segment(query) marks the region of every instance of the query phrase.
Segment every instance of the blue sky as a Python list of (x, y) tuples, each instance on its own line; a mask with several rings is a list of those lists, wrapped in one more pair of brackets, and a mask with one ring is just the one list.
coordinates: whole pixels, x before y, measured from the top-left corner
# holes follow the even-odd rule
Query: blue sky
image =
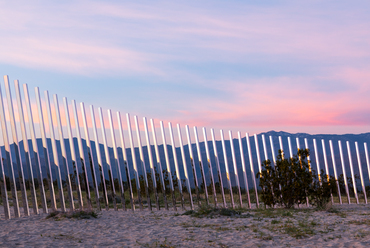
[(272, 130), (295, 132), (324, 133), (360, 133), (369, 131), (370, 123), (370, 2), (366, 1), (137, 1), (24, 1), (0, 1), (0, 70), (3, 75), (9, 75), (11, 80), (18, 79), (32, 88), (38, 86), (43, 90), (99, 107), (163, 121), (253, 133)]

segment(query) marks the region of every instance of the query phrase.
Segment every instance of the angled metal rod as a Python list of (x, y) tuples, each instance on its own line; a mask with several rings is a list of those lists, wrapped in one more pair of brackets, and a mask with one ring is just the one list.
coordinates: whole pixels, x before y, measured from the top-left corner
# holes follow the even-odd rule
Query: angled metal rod
[(152, 210), (152, 206), (150, 196), (149, 187), (148, 183), (147, 174), (144, 156), (142, 146), (140, 132), (138, 120), (136, 115), (134, 118), (136, 129), (137, 138), (139, 150), (140, 157), (142, 170), (144, 179), (144, 185), (147, 198), (148, 206), (148, 207), (150, 211)]
[(57, 175), (57, 179), (59, 194), (59, 198), (61, 205), (61, 209), (64, 213), (66, 211), (64, 195), (63, 184), (61, 177), (60, 165), (58, 152), (55, 138), (53, 122), (52, 114), (48, 91), (44, 91), (46, 104), (47, 108), (49, 127), (50, 137), (52, 145), (52, 154), (53, 152), (54, 163), (56, 167)]
[(78, 168), (78, 164), (75, 151), (73, 136), (71, 126), (68, 107), (67, 98), (65, 97), (63, 98), (64, 104), (65, 112), (67, 127), (68, 137), (69, 135), (70, 150), (72, 159), (72, 163), (74, 171), (73, 174), (75, 178), (75, 181), (80, 210), (83, 210), (83, 202), (81, 190), (80, 181), (79, 175), (80, 175)]
[(368, 151), (367, 144), (368, 143), (364, 142), (364, 148), (367, 165), (367, 167), (369, 178), (369, 182), (370, 180), (370, 165)]
[(359, 204), (359, 201), (357, 193), (357, 189), (355, 177), (353, 169), (353, 163), (351, 154), (350, 145), (349, 141), (346, 142), (348, 155), (349, 160), (351, 173), (353, 185), (353, 188), (356, 200), (356, 203)]
[(191, 189), (188, 172), (187, 167), (187, 165), (184, 150), (182, 140), (181, 130), (179, 124), (177, 124), (178, 133), (180, 146), (180, 149), (182, 157), (184, 172), (186, 180), (186, 184), (189, 195), (189, 198), (191, 209), (194, 209), (192, 196)]
[[(89, 160), (90, 161), (84, 160), (85, 170), (85, 175), (87, 170), (86, 164), (88, 161), (90, 165), (91, 175), (92, 173), (93, 188), (95, 192), (95, 198), (98, 210), (101, 210), (99, 191), (96, 174), (96, 170), (95, 172), (96, 167), (95, 162), (93, 158), (93, 150), (91, 144), (89, 132), (86, 117), (84, 104), (82, 101), (80, 104), (82, 119), (84, 128), (86, 145), (87, 145), (88, 150)], [(88, 187), (89, 186), (87, 178), (85, 182), (86, 183)], [(89, 192), (88, 196), (91, 193)], [(88, 175), (84, 176), (87, 177), (87, 176)]]
[[(82, 174), (81, 178), (83, 183), (85, 187), (86, 196), (88, 207), (88, 209), (91, 209), (92, 207), (91, 199), (89, 182), (88, 177), (86, 165), (87, 161), (86, 162), (85, 157), (81, 136), (80, 129), (75, 99), (71, 101), (72, 105), (75, 122), (75, 127), (78, 145), (79, 152), (80, 158), (79, 157), (80, 163), (81, 161)], [(76, 159), (76, 167), (77, 165), (77, 161), (78, 159)]]
[(291, 138), (289, 137), (287, 137), (289, 150), (290, 156), (290, 158), (293, 158), (293, 153), (292, 149)]
[(173, 207), (175, 211), (177, 211), (175, 194), (174, 191), (173, 179), (172, 176), (170, 164), (168, 152), (167, 145), (163, 123), (164, 122), (160, 121), (161, 135), (162, 133), (163, 146), (164, 150), (167, 169), (169, 180), (168, 178), (170, 187), (173, 203)]
[(121, 170), (121, 165), (119, 160), (118, 153), (115, 136), (114, 132), (114, 128), (112, 114), (110, 108), (108, 111), (108, 115), (111, 133), (112, 142), (114, 155), (114, 164), (116, 165), (116, 169), (118, 174), (119, 185), (121, 196), (121, 201), (123, 209), (124, 210), (126, 211), (126, 203), (124, 194), (124, 190), (122, 177)]
[(143, 210), (143, 206), (141, 196), (141, 188), (140, 184), (138, 171), (136, 157), (135, 149), (133, 140), (131, 126), (129, 113), (126, 114), (127, 121), (129, 138), (130, 142), (132, 158), (133, 162), (133, 167), (136, 180), (137, 193), (139, 202), (140, 210)]
[(102, 110), (100, 107), (98, 109), (100, 120), (101, 129), (104, 146), (106, 162), (108, 166), (108, 175), (110, 180), (111, 192), (113, 202), (114, 210), (118, 211), (117, 210), (116, 196), (115, 189), (114, 180), (112, 172), (110, 156), (108, 147), (107, 142), (105, 131), (104, 120)]
[(263, 147), (264, 151), (264, 155), (266, 162), (268, 160), (267, 145), (266, 147), (265, 135), (263, 134), (261, 135), (262, 139)]
[(285, 158), (284, 154), (284, 150), (282, 141), (282, 137), (280, 136), (278, 137), (279, 141), (279, 144), (281, 152), (282, 158), (283, 159), (285, 159), (284, 156)]
[(2, 203), (4, 208), (4, 211), (5, 219), (9, 219), (11, 218), (9, 206), (8, 198), (6, 178), (4, 170), (3, 157), (1, 149), (0, 150), (0, 169), (1, 167), (0, 176), (0, 181), (1, 185), (0, 186), (2, 199)]
[(347, 179), (345, 167), (345, 165), (343, 153), (342, 144), (340, 140), (338, 140), (338, 144), (339, 148), (341, 161), (342, 167), (343, 176), (345, 185), (346, 192), (348, 204), (351, 204), (349, 191)]
[(246, 168), (244, 154), (243, 146), (240, 132), (238, 132), (239, 147), (240, 151), (242, 166), (244, 182), (244, 186), (246, 191), (248, 202), (248, 207), (251, 208), (251, 204), (249, 190), (248, 181), (246, 172)]
[(217, 198), (215, 185), (213, 173), (213, 168), (210, 155), (208, 144), (207, 133), (206, 134), (206, 130), (203, 126), (203, 130), (204, 142), (206, 151), (207, 161), (209, 172), (211, 181), (212, 191), (214, 200), (214, 204), (216, 208), (217, 206)]
[(197, 175), (195, 165), (193, 153), (192, 146), (191, 138), (190, 137), (190, 133), (188, 125), (186, 125), (186, 132), (188, 144), (189, 151), (191, 164), (192, 169), (194, 178), (195, 188), (196, 193), (198, 202), (198, 205), (201, 206), (201, 202), (199, 192), (199, 187)]
[(256, 181), (256, 175), (254, 169), (253, 159), (252, 155), (250, 142), (249, 138), (249, 134), (247, 133), (246, 132), (246, 137), (248, 152), (250, 164), (250, 168), (254, 185), (256, 200), (256, 204), (258, 209), (259, 207), (259, 201), (257, 188)]
[(331, 153), (332, 161), (333, 165), (334, 173), (335, 178), (337, 187), (339, 200), (340, 204), (342, 204), (342, 202), (340, 188), (337, 175), (336, 165), (334, 151), (333, 147), (332, 140), (329, 140), (329, 144)]
[(230, 177), (230, 175), (228, 161), (225, 144), (223, 132), (223, 130), (220, 130), (221, 139), (222, 145), (223, 154), (224, 162), (226, 173), (227, 180), (229, 189), (231, 205), (232, 208), (235, 208), (234, 200), (233, 195), (231, 182)]
[(276, 166), (276, 158), (275, 151), (274, 147), (273, 138), (272, 136), (269, 136), (270, 143), (272, 155), (273, 161), (274, 166)]
[(162, 188), (162, 192), (164, 200), (165, 208), (167, 210), (169, 210), (168, 205), (166, 193), (166, 188), (164, 180), (162, 165), (161, 163), (159, 151), (157, 141), (155, 130), (155, 128), (153, 119), (150, 119), (152, 131), (153, 138), (155, 151), (156, 155), (156, 159), (157, 165), (159, 172)]
[(229, 129), (229, 134), (231, 150), (232, 154), (233, 163), (235, 179), (237, 188), (238, 188), (239, 193), (239, 197), (240, 207), (242, 208), (243, 206), (242, 201), (242, 197), (240, 185), (238, 171), (236, 160), (234, 147), (233, 140), (232, 132)]
[[(202, 180), (204, 188), (203, 186), (203, 188), (206, 200), (206, 204), (209, 205), (208, 192), (206, 180), (204, 170), (204, 165), (200, 148), (198, 136), (197, 129), (194, 125), (194, 135), (196, 143), (197, 153), (198, 155), (199, 165), (201, 172)], [(189, 142), (190, 144), (192, 143), (190, 142)]]
[[(32, 166), (32, 161), (31, 152), (29, 148), (28, 140), (26, 130), (23, 110), (20, 89), (18, 80), (15, 80), (14, 83), (16, 95), (18, 111), (19, 120), (20, 124), (24, 150), (25, 153), (26, 167), (28, 174), (28, 180), (31, 185), (30, 189), (32, 198), (32, 204), (34, 214), (39, 214), (38, 208), (36, 192), (33, 173)], [(47, 213), (47, 208), (45, 194), (44, 190), (41, 190), (41, 195), (44, 201), (42, 201), (44, 213)], [(34, 153), (32, 149), (32, 152), (36, 161), (37, 156), (37, 162), (40, 162), (39, 156), (38, 152)], [(42, 175), (38, 174), (40, 189), (41, 189), (41, 185), (44, 186), (40, 182), (43, 180)], [(34, 121), (32, 119), (28, 118), (30, 123)], [(32, 117), (32, 114), (27, 115)], [(37, 165), (36, 163), (36, 168), (38, 168)], [(38, 171), (41, 172), (41, 170)]]
[(256, 150), (258, 165), (259, 170), (260, 174), (262, 172), (261, 165), (262, 165), (261, 160), (259, 147), (257, 134), (254, 134), (254, 138)]
[(128, 185), (129, 189), (129, 195), (130, 199), (131, 209), (133, 211), (135, 210), (135, 206), (133, 200), (133, 192), (132, 188), (131, 179), (130, 170), (127, 157), (123, 132), (120, 112), (117, 112), (118, 127), (119, 129), (121, 143), (123, 156), (124, 167), (126, 175)]
[(364, 196), (365, 204), (367, 204), (367, 196), (364, 182), (362, 168), (361, 160), (358, 146), (358, 142), (356, 140), (355, 145), (356, 151), (358, 164), (360, 176), (362, 188)]
[[(108, 196), (106, 187), (105, 176), (103, 167), (103, 163), (101, 155), (99, 139), (96, 125), (94, 109), (93, 105), (90, 105), (91, 121), (92, 121), (94, 138), (95, 143), (96, 153), (98, 161), (98, 165), (102, 187), (104, 201), (106, 209), (107, 210), (109, 210)], [(91, 152), (91, 158), (93, 161), (93, 156)], [(86, 129), (85, 127), (85, 132), (87, 133)], [(95, 168), (94, 166), (94, 170), (95, 172)]]
[[(47, 171), (47, 176), (49, 188), (50, 198), (52, 211), (57, 211), (57, 207), (54, 189), (52, 170), (51, 163), (52, 165), (51, 157), (48, 146), (46, 138), (45, 128), (45, 124), (42, 110), (42, 106), (41, 101), (39, 89), (37, 86), (35, 89), (36, 101), (38, 110), (38, 114), (40, 130), (42, 140), (44, 157), (45, 164)], [(27, 97), (29, 100), (28, 88), (26, 84), (23, 84), (24, 96), (25, 94), (27, 107), (29, 114), (30, 117), (31, 115), (31, 106), (30, 101), (27, 101)], [(33, 127), (33, 123), (29, 122), (31, 130), (31, 124)], [(32, 145), (37, 147), (37, 142), (36, 145)], [(30, 121), (33, 118), (29, 118)]]
[(60, 143), (62, 154), (62, 160), (63, 162), (66, 175), (65, 177), (69, 199), (70, 205), (70, 211), (74, 211), (74, 204), (72, 188), (69, 170), (69, 166), (66, 149), (65, 146), (64, 137), (62, 127), (61, 118), (59, 108), (58, 98), (56, 94), (53, 95), (54, 99), (54, 103), (56, 114), (57, 119), (57, 123), (59, 134)]
[(172, 147), (173, 157), (175, 166), (177, 182), (178, 182), (179, 194), (180, 192), (182, 210), (185, 210), (184, 202), (184, 198), (182, 189), (182, 185), (180, 175), (176, 150), (173, 133), (171, 124), (169, 121), (169, 130)]
[[(307, 157), (308, 167), (309, 165), (309, 170), (310, 174), (312, 172), (311, 163), (310, 155), (308, 155)], [(306, 137), (304, 140), (305, 145), (305, 149), (309, 150), (308, 141)]]
[(20, 159), (22, 158), (18, 140), (16, 127), (13, 107), (12, 98), (10, 90), (10, 88), (8, 76), (4, 76), (4, 78), (6, 94), (8, 102), (8, 112), (10, 119), (11, 128), (14, 146), (15, 153), (16, 163), (18, 167), (16, 171), (16, 175), (18, 175), (18, 180), (20, 185), (21, 191), (22, 199), (24, 214), (29, 217), (29, 209), (26, 188), (23, 167), (23, 161)]
[[(300, 149), (300, 142), (298, 137), (296, 137), (297, 151), (301, 150)], [(309, 200), (307, 195), (306, 198), (306, 205), (309, 206)], [(299, 160), (301, 161), (301, 156), (299, 156)]]
[(222, 196), (223, 206), (225, 208), (227, 207), (226, 202), (225, 196), (224, 193), (224, 189), (221, 172), (219, 159), (216, 142), (215, 138), (214, 131), (213, 129), (210, 129), (211, 133), (212, 140), (214, 153), (215, 158), (216, 162), (217, 169), (219, 182), (219, 185)]
[(160, 210), (160, 207), (158, 193), (156, 179), (156, 171), (154, 167), (153, 157), (151, 147), (150, 141), (149, 134), (146, 117), (143, 117), (143, 121), (144, 125), (145, 133), (147, 147), (149, 159), (149, 163), (151, 172), (151, 176), (153, 183), (153, 188), (155, 195), (157, 210)]
[[(330, 178), (328, 166), (328, 164), (326, 150), (325, 146), (325, 142), (322, 138), (321, 142), (322, 141), (323, 156), (324, 158), (325, 168), (327, 176), (327, 180), (329, 183)], [(331, 201), (333, 205), (334, 203), (334, 201), (332, 193), (331, 194)]]
[(317, 146), (316, 139), (313, 139), (314, 148), (315, 156), (316, 163), (317, 167), (317, 172), (320, 183), (321, 185), (321, 175), (320, 166), (318, 152)]

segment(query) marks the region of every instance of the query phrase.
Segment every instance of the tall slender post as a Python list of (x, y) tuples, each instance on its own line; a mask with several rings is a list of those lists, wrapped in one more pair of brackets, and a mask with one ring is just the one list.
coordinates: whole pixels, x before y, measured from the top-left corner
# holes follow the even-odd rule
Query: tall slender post
[[(20, 124), (24, 150), (25, 154), (26, 163), (26, 167), (28, 174), (28, 180), (31, 185), (30, 189), (32, 198), (32, 204), (34, 214), (39, 214), (37, 203), (36, 191), (35, 186), (33, 172), (32, 167), (32, 163), (31, 152), (29, 148), (28, 141), (25, 124), (21, 96), (18, 80), (15, 80), (14, 83), (17, 101), (18, 113)], [(43, 189), (41, 189), (43, 185), (42, 171), (39, 170), (38, 176), (40, 188), (42, 199), (43, 209), (44, 213), (47, 213), (47, 207), (46, 202), (45, 193)], [(36, 155), (32, 149), (33, 156), (37, 157), (37, 161), (40, 162), (38, 151)], [(29, 123), (33, 123), (33, 119), (29, 119)], [(37, 169), (41, 168), (36, 165)]]
[[(327, 180), (329, 183), (330, 178), (328, 166), (327, 156), (326, 152), (325, 143), (323, 139), (321, 140), (322, 142), (323, 156), (324, 158), (325, 168), (327, 176)], [(331, 199), (333, 205), (334, 203), (334, 201), (332, 193), (331, 194)]]
[(259, 171), (261, 174), (262, 170), (261, 167), (261, 163), (260, 152), (259, 147), (257, 134), (254, 134), (254, 138), (256, 151), (257, 158)]
[(206, 150), (207, 162), (209, 170), (211, 182), (212, 190), (214, 200), (214, 204), (216, 208), (217, 206), (217, 199), (215, 186), (213, 172), (212, 164), (210, 154), (208, 145), (208, 141), (206, 131), (206, 130), (203, 126), (203, 132), (205, 148)]
[[(35, 88), (36, 102), (37, 103), (40, 131), (42, 139), (44, 156), (45, 161), (47, 170), (47, 174), (49, 187), (51, 204), (53, 211), (57, 210), (56, 198), (55, 197), (53, 178), (52, 171), (52, 162), (51, 155), (49, 152), (49, 150), (46, 138), (45, 128), (45, 124), (43, 114), (41, 101), (39, 89), (38, 87)], [(24, 95), (28, 98), (28, 89), (26, 84), (23, 84)], [(31, 106), (30, 102), (26, 100), (26, 101), (28, 112), (31, 112)], [(30, 120), (33, 118), (29, 118)], [(30, 121), (30, 125), (31, 127), (31, 123)]]
[(262, 137), (262, 141), (263, 145), (264, 153), (265, 160), (268, 160), (267, 145), (266, 147), (265, 135), (263, 134), (260, 136)]
[[(208, 193), (207, 184), (204, 171), (204, 165), (200, 148), (198, 136), (197, 129), (194, 125), (194, 135), (196, 143), (198, 157), (200, 170), (201, 170), (202, 180), (204, 187), (203, 187), (206, 200), (206, 204), (209, 205)], [(191, 143), (190, 141), (189, 143)]]
[(134, 144), (132, 134), (130, 118), (129, 114), (127, 112), (126, 117), (127, 121), (129, 138), (130, 142), (132, 157), (133, 163), (133, 167), (135, 175), (137, 191), (138, 198), (140, 209), (141, 210), (143, 210), (143, 206), (141, 196), (141, 189), (140, 184), (138, 171), (137, 166), (136, 156)]
[(125, 210), (126, 212), (126, 203), (124, 194), (124, 190), (122, 178), (120, 161), (119, 160), (118, 153), (115, 136), (114, 132), (114, 128), (112, 114), (110, 109), (108, 109), (108, 115), (111, 133), (111, 137), (112, 141), (114, 156), (114, 164), (116, 165), (116, 169), (118, 176), (119, 183), (118, 184), (120, 189), (121, 197), (121, 203), (124, 211)]
[(214, 131), (215, 130), (211, 129), (212, 142), (213, 144), (214, 154), (216, 162), (218, 174), (218, 177), (220, 186), (220, 190), (222, 194), (223, 205), (225, 209), (226, 207), (226, 201), (224, 193), (224, 187), (223, 185), (221, 171), (220, 166), (219, 159), (216, 142), (215, 138)]
[(170, 136), (172, 147), (173, 157), (175, 166), (177, 182), (178, 182), (178, 186), (181, 199), (182, 208), (183, 210), (185, 209), (184, 204), (184, 199), (183, 195), (182, 186), (178, 164), (176, 149), (174, 139), (171, 123), (169, 121), (169, 128)]
[(289, 150), (290, 156), (290, 158), (293, 158), (293, 153), (292, 149), (291, 138), (289, 137), (287, 137)]
[(350, 200), (350, 196), (348, 186), (346, 173), (345, 166), (344, 158), (343, 153), (341, 141), (339, 139), (338, 143), (340, 154), (341, 161), (342, 167), (343, 175), (345, 186), (346, 192), (348, 203), (349, 204), (351, 204)]
[(151, 172), (151, 176), (153, 184), (153, 188), (155, 195), (157, 210), (160, 210), (160, 207), (158, 194), (156, 178), (156, 172), (154, 167), (153, 158), (150, 141), (149, 134), (146, 117), (143, 118), (143, 119), (145, 134), (146, 139), (147, 147), (149, 158), (149, 163)]
[(331, 153), (332, 161), (333, 165), (334, 173), (335, 178), (337, 187), (339, 200), (340, 204), (342, 204), (341, 194), (338, 180), (336, 166), (334, 151), (333, 147), (332, 140), (330, 140), (329, 143)]
[(194, 209), (192, 196), (191, 189), (188, 172), (187, 167), (187, 165), (184, 150), (182, 140), (181, 130), (179, 124), (177, 124), (178, 133), (180, 146), (180, 149), (182, 157), (183, 164), (184, 170), (184, 172), (186, 180), (187, 189), (189, 194), (189, 198), (191, 209)]
[(367, 196), (365, 187), (364, 182), (362, 170), (362, 166), (360, 156), (358, 145), (358, 142), (355, 142), (355, 145), (357, 157), (359, 170), (361, 182), (363, 192), (364, 196), (365, 204), (367, 204)]
[(248, 205), (250, 209), (251, 208), (251, 204), (249, 191), (248, 182), (246, 171), (246, 168), (244, 156), (243, 146), (240, 132), (238, 132), (238, 136), (240, 152), (242, 165), (243, 175), (244, 181), (244, 185), (246, 192), (248, 201)]
[[(88, 177), (86, 164), (87, 162), (85, 158), (85, 156), (83, 146), (80, 132), (80, 128), (75, 100), (72, 100), (72, 105), (74, 116), (75, 122), (75, 126), (78, 145), (81, 164), (82, 165), (81, 167), (83, 171), (82, 173), (83, 183), (84, 181), (86, 195), (88, 207), (90, 210), (92, 207), (90, 191), (90, 187)], [(79, 159), (76, 159), (76, 167), (77, 165), (77, 160)]]
[(114, 180), (112, 172), (110, 156), (108, 146), (105, 132), (105, 128), (103, 115), (102, 110), (101, 108), (98, 108), (99, 115), (100, 119), (100, 123), (101, 127), (102, 135), (104, 146), (106, 161), (106, 162), (108, 166), (108, 175), (110, 180), (111, 188), (111, 194), (113, 202), (114, 210), (118, 211), (117, 210), (117, 206), (115, 189)]
[(281, 136), (277, 137), (279, 138), (279, 144), (281, 152), (282, 159), (285, 159), (284, 156), (285, 158), (284, 154), (284, 150), (282, 141), (282, 137)]
[(364, 142), (364, 149), (366, 158), (367, 166), (368, 173), (369, 177), (369, 182), (370, 180), (370, 165), (368, 151), (367, 144), (368, 143)]
[(141, 163), (143, 175), (144, 177), (144, 185), (147, 197), (149, 211), (150, 210), (151, 212), (152, 208), (148, 183), (146, 167), (145, 163), (144, 156), (141, 143), (140, 131), (138, 122), (137, 117), (138, 116), (134, 116), (137, 137), (139, 150)]
[(200, 207), (201, 203), (199, 192), (199, 188), (197, 176), (194, 160), (194, 158), (192, 148), (192, 144), (190, 136), (190, 133), (188, 125), (186, 125), (186, 132), (188, 144), (189, 152), (190, 156), (190, 160), (193, 173), (195, 186), (196, 195), (197, 195), (198, 204)]
[(67, 126), (67, 130), (69, 138), (71, 156), (72, 158), (72, 162), (74, 171), (73, 176), (74, 174), (76, 187), (80, 210), (83, 210), (83, 202), (81, 190), (79, 174), (78, 165), (75, 150), (73, 137), (71, 125), (70, 121), (68, 105), (66, 96), (63, 99), (64, 103), (66, 120)]
[(164, 179), (162, 166), (158, 147), (156, 135), (154, 122), (153, 119), (150, 119), (152, 131), (153, 138), (155, 151), (156, 155), (156, 159), (157, 165), (159, 172), (162, 188), (162, 192), (164, 200), (165, 208), (166, 210), (170, 210), (168, 208), (168, 205), (166, 193), (166, 188)]
[(274, 145), (273, 141), (273, 137), (271, 136), (269, 136), (271, 149), (272, 155), (274, 166), (276, 166), (276, 159)]
[(5, 172), (4, 170), (3, 157), (1, 149), (0, 150), (0, 169), (1, 167), (0, 181), (1, 185), (0, 186), (2, 199), (4, 210), (5, 219), (9, 219), (11, 218), (9, 206), (7, 189)]
[(230, 145), (231, 147), (232, 156), (234, 169), (234, 172), (236, 184), (238, 188), (239, 194), (239, 198), (240, 206), (242, 209), (243, 205), (242, 202), (242, 198), (240, 184), (239, 179), (237, 166), (235, 154), (235, 150), (234, 148), (232, 132), (229, 130)]
[[(93, 105), (90, 105), (91, 119), (93, 127), (93, 130), (95, 142), (96, 153), (98, 161), (98, 166), (100, 175), (101, 185), (102, 183), (103, 199), (105, 204), (106, 210), (109, 210), (108, 198), (106, 186), (104, 171), (103, 166), (103, 162), (101, 156), (100, 145), (98, 136), (97, 131), (95, 117)], [(93, 154), (91, 154), (91, 159), (93, 159)]]
[(321, 174), (319, 160), (318, 152), (317, 147), (316, 139), (313, 139), (314, 149), (316, 162), (317, 168), (318, 177), (321, 185)]
[(249, 138), (249, 134), (247, 133), (246, 132), (246, 137), (248, 152), (249, 157), (250, 165), (251, 172), (254, 185), (256, 200), (256, 204), (258, 209), (259, 207), (259, 203), (258, 194), (255, 175), (253, 160), (252, 155), (250, 142)]
[(4, 78), (6, 94), (8, 102), (8, 112), (10, 119), (11, 128), (14, 145), (16, 163), (18, 167), (16, 171), (17, 171), (18, 178), (21, 190), (22, 199), (24, 214), (29, 217), (29, 209), (26, 189), (25, 184), (23, 167), (23, 163), (21, 159), (21, 152), (19, 146), (15, 121), (13, 106), (8, 76), (4, 76)]
[(355, 177), (353, 169), (353, 163), (351, 153), (349, 141), (346, 142), (348, 155), (349, 160), (351, 173), (353, 185), (354, 192), (356, 200), (356, 203), (359, 204), (359, 199), (358, 199), (356, 183)]
[[(80, 104), (82, 119), (84, 128), (86, 144), (89, 152), (89, 161), (92, 178), (94, 191), (95, 191), (95, 199), (97, 206), (97, 210), (101, 210), (99, 191), (96, 174), (96, 170), (95, 172), (96, 167), (95, 162), (93, 158), (93, 151), (91, 143), (90, 138), (86, 117), (84, 104), (82, 101)], [(87, 170), (86, 166), (87, 160), (85, 163), (85, 171)], [(87, 179), (86, 182), (87, 186), (89, 186)], [(95, 123), (95, 120), (92, 120), (93, 123)]]
[[(307, 158), (307, 160), (309, 168), (309, 172), (311, 173), (312, 171), (311, 166), (311, 162), (310, 155), (308, 155)], [(304, 139), (305, 145), (305, 149), (309, 150), (308, 142), (307, 138)]]
[(223, 132), (223, 130), (220, 130), (220, 134), (222, 143), (222, 147), (224, 160), (226, 173), (228, 185), (230, 192), (231, 207), (234, 208), (235, 208), (234, 200), (233, 196), (232, 187), (230, 176), (228, 161), (225, 144)]
[(167, 168), (167, 171), (169, 179), (169, 183), (172, 197), (173, 203), (173, 207), (175, 211), (177, 211), (175, 194), (174, 191), (173, 179), (172, 176), (170, 164), (168, 152), (167, 145), (163, 123), (164, 122), (160, 121), (161, 134), (162, 134), (163, 145), (165, 156)]
[(128, 162), (125, 144), (122, 126), (120, 112), (117, 112), (117, 114), (118, 126), (120, 135), (122, 150), (124, 163), (124, 167), (126, 174), (127, 181), (129, 189), (129, 195), (130, 199), (131, 209), (133, 211), (135, 210), (135, 206), (133, 200), (133, 193), (131, 181), (131, 177), (130, 170)]

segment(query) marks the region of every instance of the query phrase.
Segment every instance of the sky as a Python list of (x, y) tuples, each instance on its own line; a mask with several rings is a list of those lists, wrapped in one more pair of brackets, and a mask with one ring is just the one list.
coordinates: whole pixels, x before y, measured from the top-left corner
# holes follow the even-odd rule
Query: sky
[(101, 108), (177, 124), (254, 133), (270, 131), (304, 132), (313, 134), (324, 133), (359, 133), (370, 132), (370, 1), (333, 1), (329, 0), (291, 1), (278, 0), (268, 1), (156, 1), (149, 1), (31, 1), (0, 1), (0, 75), (9, 75), (10, 81), (18, 79), (21, 84), (26, 83), (31, 90), (37, 86), (61, 97)]

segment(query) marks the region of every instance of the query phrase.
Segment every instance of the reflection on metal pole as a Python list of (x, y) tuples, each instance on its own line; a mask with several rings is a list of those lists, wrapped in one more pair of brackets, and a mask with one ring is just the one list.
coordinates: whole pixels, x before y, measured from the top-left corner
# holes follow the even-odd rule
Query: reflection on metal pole
[[(194, 160), (194, 158), (192, 148), (192, 144), (190, 136), (189, 126), (187, 124), (186, 127), (186, 132), (188, 144), (189, 152), (190, 156), (190, 160), (193, 173), (195, 186), (195, 190), (197, 195), (198, 204), (200, 207), (201, 203), (199, 192), (199, 188), (197, 176)], [(200, 163), (200, 167), (202, 171), (201, 165)]]
[(249, 157), (250, 164), (250, 168), (254, 185), (256, 200), (257, 209), (259, 206), (259, 201), (257, 188), (255, 175), (256, 175), (254, 171), (254, 167), (252, 155), (250, 142), (249, 137), (249, 135), (250, 134), (246, 133), (246, 137), (248, 153)]
[(346, 173), (345, 166), (344, 158), (343, 153), (341, 141), (339, 139), (338, 143), (340, 154), (341, 161), (342, 167), (343, 176), (345, 185), (346, 192), (348, 203), (349, 204), (351, 204), (350, 200), (350, 196), (348, 186)]
[(337, 175), (336, 164), (335, 160), (334, 151), (333, 147), (332, 140), (330, 140), (329, 143), (331, 153), (332, 161), (333, 165), (334, 173), (335, 178), (337, 187), (339, 200), (340, 204), (342, 204), (341, 194), (339, 184)]
[(251, 208), (251, 204), (249, 191), (248, 182), (246, 171), (246, 168), (244, 156), (243, 146), (240, 132), (238, 132), (238, 136), (240, 152), (242, 165), (243, 175), (244, 181), (244, 185), (246, 192), (248, 201), (248, 205), (250, 209)]
[(367, 204), (367, 196), (365, 187), (363, 178), (362, 167), (359, 151), (358, 144), (358, 142), (355, 142), (355, 145), (357, 157), (359, 170), (361, 182), (363, 192), (364, 196), (365, 204)]
[(353, 163), (351, 153), (349, 141), (346, 142), (348, 155), (349, 160), (351, 173), (353, 185), (354, 192), (356, 200), (356, 203), (359, 204), (359, 199), (358, 199), (356, 183), (355, 177), (353, 169)]
[(222, 195), (223, 207), (226, 208), (226, 201), (224, 193), (224, 189), (221, 172), (220, 166), (219, 159), (216, 142), (215, 138), (214, 131), (215, 130), (211, 129), (211, 134), (213, 146), (214, 154), (215, 157), (218, 174), (219, 183), (220, 189)]
[(0, 186), (2, 199), (2, 203), (3, 203), (5, 219), (9, 219), (11, 218), (10, 213), (8, 198), (7, 187), (6, 182), (6, 178), (4, 170), (3, 157), (1, 149), (0, 150), (0, 164), (1, 168), (0, 181), (1, 185)]
[(236, 161), (235, 152), (234, 148), (232, 132), (229, 129), (229, 134), (231, 150), (232, 154), (233, 164), (235, 179), (237, 188), (238, 188), (239, 193), (239, 197), (240, 207), (244, 206), (243, 205), (242, 202), (242, 198), (240, 186), (238, 172)]
[(214, 204), (216, 208), (217, 206), (217, 199), (215, 186), (213, 172), (212, 164), (211, 162), (209, 149), (208, 145), (208, 141), (206, 131), (206, 130), (203, 126), (203, 131), (204, 141), (206, 152), (207, 158), (207, 162), (209, 170), (211, 182), (212, 187), (212, 191), (214, 199)]
[(287, 137), (288, 141), (289, 152), (290, 154), (290, 158), (293, 158), (293, 154), (291, 142), (291, 138), (289, 137)]
[[(194, 125), (194, 135), (196, 143), (197, 153), (198, 154), (199, 166), (201, 171), (202, 181), (204, 186), (203, 188), (206, 200), (206, 204), (209, 205), (208, 193), (207, 184), (204, 171), (204, 165), (201, 152), (200, 149), (199, 141), (198, 136), (197, 129)], [(189, 141), (190, 141), (190, 137), (189, 136)], [(192, 144), (191, 143), (191, 142), (188, 143)]]
[[(330, 178), (328, 166), (327, 157), (326, 151), (325, 144), (324, 140), (322, 138), (322, 145), (324, 160), (326, 173), (327, 175), (327, 180), (329, 183)], [(333, 205), (334, 203), (334, 201), (332, 193), (331, 194), (331, 199)]]
[(313, 139), (314, 148), (315, 154), (315, 156), (317, 168), (318, 177), (321, 185), (321, 173), (320, 169), (319, 158), (318, 154), (317, 147), (316, 139)]
[(260, 173), (262, 172), (261, 167), (261, 161), (259, 147), (257, 134), (254, 134), (254, 138), (256, 151), (257, 158), (259, 171)]
[(228, 162), (224, 139), (223, 130), (220, 130), (221, 139), (222, 143), (222, 148), (223, 152), (224, 162), (226, 173), (227, 180), (229, 189), (231, 204), (232, 208), (235, 208), (233, 196), (232, 187), (230, 177)]

